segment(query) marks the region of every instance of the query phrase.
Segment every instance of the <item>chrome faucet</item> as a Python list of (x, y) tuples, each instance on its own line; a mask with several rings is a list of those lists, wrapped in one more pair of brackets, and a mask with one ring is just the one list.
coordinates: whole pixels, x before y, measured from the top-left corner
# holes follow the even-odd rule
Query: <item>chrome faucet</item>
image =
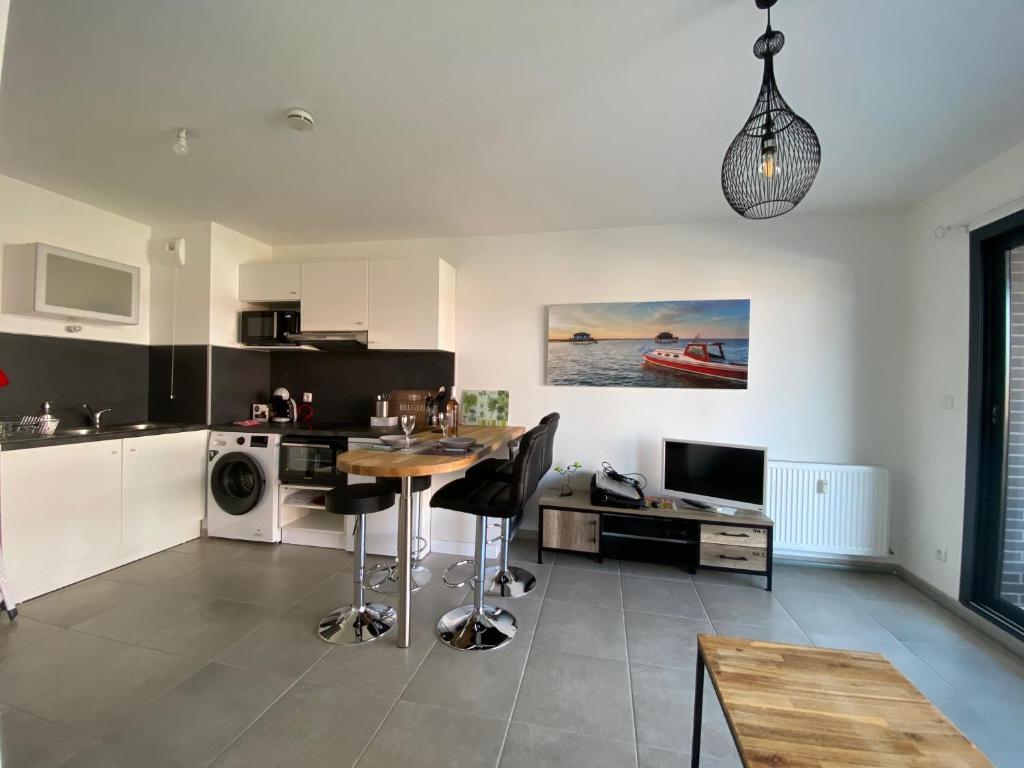
[(108, 408), (99, 410), (95, 410), (87, 404), (83, 404), (83, 408), (87, 411), (91, 418), (93, 426), (98, 429), (101, 427), (101, 423), (102, 415), (114, 409)]

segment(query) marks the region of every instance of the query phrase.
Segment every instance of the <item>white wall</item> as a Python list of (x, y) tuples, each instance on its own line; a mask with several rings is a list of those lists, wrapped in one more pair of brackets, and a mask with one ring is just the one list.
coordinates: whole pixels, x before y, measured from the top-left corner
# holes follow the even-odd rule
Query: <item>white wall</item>
[[(238, 298), (238, 265), (242, 263), (271, 260), (271, 247), (211, 221), (180, 224), (161, 224), (154, 227), (151, 252), (153, 261), (153, 302), (152, 344), (171, 344), (172, 316), (178, 344), (209, 344), (221, 346), (237, 346)], [(184, 268), (174, 268), (162, 250), (165, 241), (182, 236), (186, 241), (186, 264)], [(175, 271), (178, 279), (178, 294), (176, 316), (173, 298)]]
[[(152, 274), (151, 307), (151, 344), (156, 345), (181, 344), (207, 344), (210, 336), (211, 250), (211, 222), (192, 222), (184, 224), (158, 224), (153, 227), (151, 249)], [(175, 266), (174, 258), (164, 251), (165, 242), (178, 238), (185, 238), (186, 262), (184, 267)], [(175, 297), (175, 279), (177, 283)]]
[[(908, 275), (906, 345), (906, 385), (902, 398), (905, 443), (899, 469), (902, 476), (896, 486), (896, 503), (902, 511), (898, 532), (904, 567), (953, 597), (958, 597), (961, 561), (966, 445), (969, 297), (968, 275), (969, 241), (963, 229), (953, 230), (940, 240), (932, 235), (937, 226), (963, 221), (1021, 194), (1024, 175), (1024, 144), (1020, 144), (915, 206), (907, 217), (907, 263)], [(1013, 206), (970, 222), (973, 229), (1014, 212)], [(953, 411), (942, 408), (943, 396), (953, 395)], [(949, 556), (945, 563), (936, 558), (935, 549), (945, 549)]]
[(209, 343), (218, 346), (238, 346), (238, 312), (240, 308), (238, 293), (238, 268), (240, 264), (271, 260), (272, 250), (270, 246), (213, 222), (212, 229), (210, 270), (210, 320)]
[[(827, 216), (796, 215), (757, 224), (737, 219), (716, 223), (492, 237), (298, 246), (274, 249), (274, 259), (378, 258), (427, 254), (444, 258), (458, 270), (456, 325), (457, 388), (509, 388), (513, 423), (531, 425), (550, 410), (562, 412), (562, 425), (556, 441), (556, 462), (580, 460), (590, 472), (606, 459), (622, 470), (644, 472), (658, 488), (660, 441), (663, 435), (769, 446), (772, 458), (894, 465), (899, 439), (903, 310), (903, 224), (898, 215), (860, 214)], [(751, 298), (750, 384), (748, 391), (551, 387), (544, 385), (546, 305), (556, 303), (713, 298)]]
[(141, 267), (140, 294), (140, 321), (138, 325), (103, 325), (57, 318), (49, 318), (0, 313), (0, 332), (19, 333), (54, 336), (70, 336), (63, 328), (70, 323), (82, 325), (84, 330), (73, 337), (144, 344), (149, 342), (149, 317), (150, 271), (148, 261), (149, 226), (8, 177), (0, 176), (0, 240), (5, 256), (23, 257), (28, 243), (42, 242), (95, 256)]

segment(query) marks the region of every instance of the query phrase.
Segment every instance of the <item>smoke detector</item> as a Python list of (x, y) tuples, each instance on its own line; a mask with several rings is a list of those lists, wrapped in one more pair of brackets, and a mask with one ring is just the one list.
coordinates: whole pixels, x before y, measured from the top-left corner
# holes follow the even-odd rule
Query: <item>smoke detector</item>
[(293, 129), (300, 132), (308, 132), (314, 130), (315, 122), (313, 115), (305, 109), (295, 108), (288, 111), (286, 115), (286, 119), (289, 126)]

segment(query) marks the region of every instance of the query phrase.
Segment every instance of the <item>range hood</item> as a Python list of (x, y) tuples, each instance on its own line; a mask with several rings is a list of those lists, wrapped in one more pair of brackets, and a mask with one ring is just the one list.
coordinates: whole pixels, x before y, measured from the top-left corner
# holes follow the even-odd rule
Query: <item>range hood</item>
[(308, 345), (326, 351), (359, 351), (368, 349), (368, 333), (364, 331), (306, 331), (288, 335), (288, 340), (297, 344)]

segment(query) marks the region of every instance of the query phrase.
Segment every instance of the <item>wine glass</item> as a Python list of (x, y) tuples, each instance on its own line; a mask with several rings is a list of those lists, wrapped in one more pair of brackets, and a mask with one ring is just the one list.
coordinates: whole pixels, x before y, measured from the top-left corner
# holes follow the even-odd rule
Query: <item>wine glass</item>
[(411, 446), (410, 436), (415, 426), (415, 415), (409, 414), (401, 415), (400, 421), (402, 429), (406, 437), (406, 448), (412, 447)]
[(438, 417), (438, 424), (442, 431), (443, 439), (447, 439), (447, 431), (451, 423), (451, 415), (446, 412), (440, 414)]

